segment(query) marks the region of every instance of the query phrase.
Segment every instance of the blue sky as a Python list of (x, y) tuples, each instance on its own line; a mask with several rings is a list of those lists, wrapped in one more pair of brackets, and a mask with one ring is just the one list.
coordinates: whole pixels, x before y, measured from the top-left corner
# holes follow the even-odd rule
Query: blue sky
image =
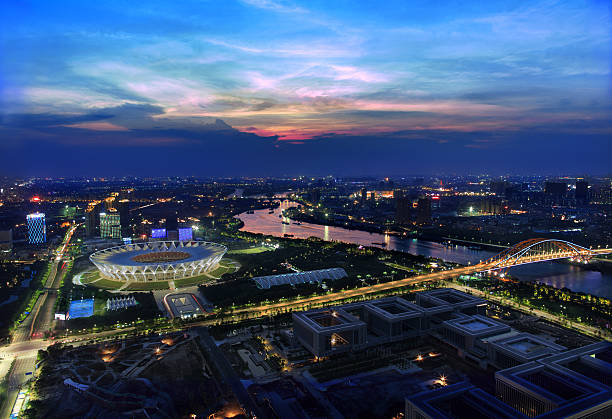
[[(186, 2), (72, 2), (14, 1), (4, 7), (0, 22), (0, 146), (10, 168), (24, 148), (40, 145), (52, 150), (106, 147), (206, 149), (206, 141), (235, 149), (235, 141), (256, 147), (248, 158), (279, 152), (286, 158), (320, 147), (337, 156), (356, 143), (367, 158), (383, 139), (392, 153), (396, 143), (409, 164), (428, 161), (417, 156), (426, 152), (464, 154), (469, 162), (519, 145), (541, 140), (543, 149), (586, 147), (592, 158), (574, 170), (608, 172), (611, 133), (612, 89), (610, 73), (612, 56), (611, 9), (607, 1), (409, 1), (326, 1), (288, 2), (273, 0)], [(539, 168), (554, 171), (563, 159), (571, 162), (572, 154), (560, 154)], [(402, 171), (401, 162), (391, 169), (384, 159), (370, 170)], [(298, 169), (333, 172), (333, 168), (305, 165)], [(508, 169), (522, 167), (508, 162)], [(345, 171), (355, 166), (348, 162)]]

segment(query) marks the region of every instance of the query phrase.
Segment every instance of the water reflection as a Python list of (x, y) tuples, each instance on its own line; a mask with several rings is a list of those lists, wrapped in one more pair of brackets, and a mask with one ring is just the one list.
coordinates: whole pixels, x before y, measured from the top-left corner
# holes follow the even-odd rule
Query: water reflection
[[(288, 235), (292, 237), (305, 239), (311, 237), (316, 237), (328, 241), (339, 241), (369, 246), (384, 247), (379, 243), (385, 243), (384, 248), (441, 259), (462, 264), (474, 264), (493, 256), (496, 252), (488, 250), (471, 249), (466, 246), (450, 245), (414, 239), (404, 239), (386, 234), (372, 233), (332, 226), (325, 226), (307, 223), (296, 223), (280, 215), (283, 210), (297, 205), (284, 199), (280, 206), (271, 213), (267, 210), (258, 210), (251, 214), (242, 213), (238, 217), (245, 223), (243, 230), (251, 232), (281, 237)], [(542, 262), (536, 264), (526, 265), (512, 268), (509, 273), (522, 280), (536, 280), (560, 288), (566, 287), (573, 290), (611, 298), (612, 294), (612, 275), (584, 269), (576, 266), (563, 263)]]

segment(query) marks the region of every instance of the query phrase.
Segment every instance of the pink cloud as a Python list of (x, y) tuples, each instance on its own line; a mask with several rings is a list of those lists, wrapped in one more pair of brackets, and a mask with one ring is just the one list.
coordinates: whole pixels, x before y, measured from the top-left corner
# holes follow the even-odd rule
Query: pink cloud
[(86, 122), (78, 123), (74, 124), (64, 125), (63, 126), (71, 128), (75, 128), (91, 130), (98, 131), (129, 131), (129, 129), (125, 127), (113, 124), (109, 122), (103, 121), (98, 122)]

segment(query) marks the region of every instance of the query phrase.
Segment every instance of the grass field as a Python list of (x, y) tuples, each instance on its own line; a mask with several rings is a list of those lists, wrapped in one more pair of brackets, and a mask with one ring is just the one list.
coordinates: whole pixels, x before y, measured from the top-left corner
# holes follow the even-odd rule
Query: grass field
[(169, 289), (169, 285), (167, 281), (153, 281), (151, 282), (133, 282), (123, 290), (126, 291), (147, 291), (158, 290)]
[(87, 284), (97, 280), (100, 278), (99, 272), (95, 271), (90, 271), (82, 274), (81, 279), (81, 283), (83, 284)]
[(215, 279), (208, 275), (203, 275), (194, 277), (190, 278), (180, 279), (174, 281), (176, 287), (178, 288), (196, 285), (198, 285), (202, 283), (209, 282), (214, 280)]
[(90, 285), (98, 288), (111, 290), (120, 288), (124, 283), (119, 281), (115, 281), (104, 278), (103, 278)]
[(230, 254), (255, 254), (273, 250), (273, 249), (270, 248), (265, 246), (260, 246), (256, 247), (244, 249), (241, 249), (231, 250), (226, 253)]
[(106, 311), (106, 300), (98, 298), (95, 299), (94, 310), (94, 315), (101, 315), (105, 313)]

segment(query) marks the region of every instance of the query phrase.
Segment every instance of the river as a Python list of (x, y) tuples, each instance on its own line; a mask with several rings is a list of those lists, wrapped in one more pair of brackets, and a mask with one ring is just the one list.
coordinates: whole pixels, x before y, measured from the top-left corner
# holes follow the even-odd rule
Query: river
[[(295, 238), (306, 238), (314, 236), (326, 240), (331, 240), (377, 247), (383, 247), (374, 243), (386, 243), (385, 249), (397, 250), (463, 264), (474, 264), (493, 256), (497, 252), (489, 250), (476, 250), (460, 245), (445, 245), (435, 242), (413, 239), (404, 239), (393, 236), (356, 230), (351, 230), (340, 227), (319, 225), (303, 222), (299, 225), (288, 219), (278, 218), (283, 210), (297, 205), (287, 200), (282, 200), (280, 206), (271, 213), (267, 210), (257, 210), (252, 214), (243, 213), (236, 216), (245, 223), (242, 230), (253, 233), (258, 233), (280, 237), (286, 234), (291, 234)], [(568, 264), (552, 262), (541, 262), (520, 266), (510, 269), (509, 273), (514, 277), (520, 280), (529, 281), (533, 280), (551, 285), (558, 288), (566, 287), (574, 291), (587, 293), (612, 299), (612, 274), (599, 272)]]

